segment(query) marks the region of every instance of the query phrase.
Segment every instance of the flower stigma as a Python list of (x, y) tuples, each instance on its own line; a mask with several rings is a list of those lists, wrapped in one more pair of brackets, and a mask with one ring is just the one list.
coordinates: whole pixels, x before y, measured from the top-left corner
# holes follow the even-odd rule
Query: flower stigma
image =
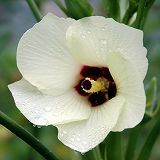
[(100, 67), (84, 66), (81, 71), (80, 74), (81, 75), (81, 79), (78, 84), (74, 87), (77, 92), (82, 96), (86, 96), (87, 99), (93, 108), (100, 105), (104, 103), (114, 97), (115, 97), (117, 90), (116, 85), (107, 67)]
[(83, 82), (81, 84), (82, 89), (86, 92), (89, 93), (93, 93), (101, 91), (107, 91), (107, 90), (109, 86), (109, 81), (106, 80), (108, 79), (102, 78), (98, 78), (96, 81), (88, 77), (86, 78), (85, 78)]

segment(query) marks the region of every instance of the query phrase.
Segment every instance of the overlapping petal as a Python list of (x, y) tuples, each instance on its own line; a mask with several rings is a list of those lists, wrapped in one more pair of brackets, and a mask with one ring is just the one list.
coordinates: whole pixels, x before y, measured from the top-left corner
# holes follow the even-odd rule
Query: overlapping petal
[(91, 149), (93, 148), (104, 140), (107, 135), (112, 129), (117, 122), (120, 112), (124, 103), (125, 103), (125, 99), (121, 96), (117, 96), (112, 99), (105, 104), (99, 107), (95, 108), (92, 109), (91, 114), (88, 120), (79, 121), (62, 125), (57, 126), (58, 128), (58, 137), (62, 143), (63, 143), (71, 148), (81, 152), (86, 152)]
[(16, 105), (20, 111), (24, 114), (27, 119), (34, 124), (39, 125), (62, 124), (79, 120), (83, 120), (88, 118), (90, 114), (91, 110), (89, 104), (81, 99), (83, 98), (79, 96), (71, 89), (67, 91), (63, 94), (59, 96), (52, 96), (46, 95), (40, 92), (37, 88), (33, 86), (28, 82), (24, 79), (23, 79), (10, 85), (9, 86), (10, 91), (11, 91), (15, 101)]
[(86, 17), (75, 22), (68, 28), (66, 36), (67, 38), (68, 45), (70, 49), (71, 53), (77, 60), (79, 62), (83, 64), (95, 66), (99, 65), (100, 66), (105, 66), (106, 64), (106, 58), (107, 54), (112, 53), (117, 53), (121, 54), (124, 58), (129, 60), (134, 66), (136, 66), (137, 71), (139, 72), (142, 79), (143, 80), (146, 74), (147, 70), (147, 66), (148, 64), (146, 56), (146, 50), (143, 46), (143, 32), (140, 30), (138, 30), (123, 24), (121, 24), (110, 18), (106, 18), (97, 16), (93, 16), (91, 17)]
[(17, 63), (18, 67), (24, 78), (30, 82), (33, 85), (37, 87), (42, 91), (48, 94), (57, 95), (62, 93), (73, 86), (79, 73), (80, 67), (70, 55), (66, 44), (66, 40), (65, 36), (67, 28), (75, 21), (69, 18), (66, 19), (57, 17), (50, 13), (49, 12), (40, 22), (36, 24), (23, 35), (19, 43), (17, 51)]
[(137, 125), (142, 119), (144, 115), (146, 103), (146, 99), (143, 81), (140, 76), (138, 72), (132, 64), (126, 59), (115, 53), (116, 54), (108, 54), (107, 57), (106, 61), (108, 65), (111, 74), (116, 84), (117, 88), (117, 94), (116, 96), (120, 95), (124, 97), (126, 101), (121, 111), (121, 113), (118, 120), (116, 125), (113, 130), (114, 131), (121, 131), (125, 129), (126, 128), (131, 128)]
[[(29, 121), (37, 125), (56, 125), (59, 131), (58, 136), (61, 141), (66, 145), (80, 152), (85, 152), (93, 148), (104, 140), (110, 131), (121, 131), (127, 128), (135, 127), (142, 119), (144, 114), (146, 101), (145, 93), (143, 84), (143, 80), (146, 74), (148, 63), (146, 57), (146, 50), (143, 46), (143, 32), (119, 23), (110, 18), (98, 17), (99, 16), (87, 17), (76, 21), (69, 18), (66, 19), (57, 17), (52, 14), (48, 14), (43, 19), (24, 34), (21, 39), (17, 51), (17, 59), (18, 67), (24, 78), (16, 83), (9, 85), (9, 87), (15, 100), (16, 105)], [(117, 87), (117, 92), (116, 96), (105, 103), (92, 109), (86, 97), (79, 95), (73, 88), (79, 80), (80, 72), (82, 65), (101, 67), (108, 67)]]

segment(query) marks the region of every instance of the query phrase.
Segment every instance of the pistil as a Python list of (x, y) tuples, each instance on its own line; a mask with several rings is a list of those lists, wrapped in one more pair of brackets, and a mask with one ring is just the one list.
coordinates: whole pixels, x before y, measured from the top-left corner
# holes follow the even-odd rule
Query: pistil
[(86, 92), (89, 93), (95, 93), (100, 91), (102, 92), (106, 92), (108, 89), (109, 85), (109, 81), (106, 81), (108, 80), (102, 77), (97, 79), (96, 81), (91, 78), (87, 77), (86, 77), (81, 84), (82, 89)]

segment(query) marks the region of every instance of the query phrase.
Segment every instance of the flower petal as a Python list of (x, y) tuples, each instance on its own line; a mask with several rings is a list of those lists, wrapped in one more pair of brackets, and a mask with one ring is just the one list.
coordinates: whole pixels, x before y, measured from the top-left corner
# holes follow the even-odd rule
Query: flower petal
[(50, 13), (49, 12), (40, 22), (35, 25), (24, 34), (21, 39), (18, 46), (17, 53), (17, 62), (18, 67), (24, 78), (30, 82), (30, 83), (46, 93), (56, 95), (60, 94), (75, 84), (76, 77), (79, 73), (80, 67), (72, 58), (68, 51), (67, 45), (66, 44), (66, 40), (65, 36), (67, 28), (75, 21), (69, 18), (65, 19), (63, 18), (59, 18)]
[(120, 115), (116, 125), (113, 130), (114, 131), (121, 131), (127, 128), (131, 128), (137, 125), (142, 119), (144, 115), (146, 103), (146, 99), (143, 81), (134, 66), (127, 60), (122, 57), (118, 54), (109, 54), (107, 57), (107, 63), (111, 74), (116, 84), (117, 88), (117, 95), (120, 95), (124, 97), (126, 101), (122, 109), (122, 111)]
[(82, 100), (80, 96), (77, 95), (79, 94), (75, 94), (76, 92), (72, 90), (67, 91), (65, 94), (58, 96), (50, 96), (42, 94), (39, 90), (24, 79), (21, 80), (10, 85), (9, 86), (10, 91), (11, 91), (15, 101), (16, 105), (21, 112), (23, 113), (26, 118), (34, 124), (39, 125), (61, 124), (79, 120), (87, 119), (89, 117), (91, 110), (88, 103)]
[(125, 101), (125, 100), (122, 96), (118, 96), (114, 98), (107, 102), (103, 105), (92, 109), (91, 114), (88, 120), (79, 121), (62, 125), (57, 126), (59, 131), (58, 136), (59, 140), (66, 145), (80, 152), (86, 152), (91, 149), (93, 148), (104, 140), (107, 135), (112, 129), (116, 123), (120, 113), (122, 107)]
[(106, 18), (97, 16), (92, 16), (94, 17), (86, 17), (75, 22), (68, 28), (67, 32), (67, 36), (66, 36), (69, 49), (70, 49), (71, 53), (80, 63), (88, 65), (93, 65), (93, 66), (97, 65), (104, 66), (106, 65), (106, 55), (110, 53), (119, 53), (125, 58), (129, 60), (133, 64), (137, 67), (138, 72), (140, 72), (141, 77), (143, 80), (146, 74), (148, 64), (146, 56), (146, 50), (143, 46), (143, 32), (140, 30), (138, 30), (123, 24), (121, 24), (110, 18)]

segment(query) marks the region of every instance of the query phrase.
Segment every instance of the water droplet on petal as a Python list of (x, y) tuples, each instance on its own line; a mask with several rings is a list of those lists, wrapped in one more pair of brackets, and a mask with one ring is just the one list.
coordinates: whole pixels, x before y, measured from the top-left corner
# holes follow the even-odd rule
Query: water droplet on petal
[(82, 153), (81, 151), (81, 155), (84, 155), (86, 153), (84, 152)]
[(86, 145), (88, 143), (85, 141), (83, 141), (83, 144)]
[(41, 128), (43, 126), (37, 125), (37, 128)]
[(56, 112), (51, 115), (55, 116), (58, 116), (58, 113)]
[(37, 124), (42, 125), (47, 125), (48, 121), (46, 118), (42, 117), (38, 116), (40, 117), (36, 117), (35, 120)]
[(38, 113), (38, 111), (36, 110), (33, 112)]
[(63, 135), (65, 134), (61, 133), (61, 137), (65, 136)]
[(83, 39), (86, 38), (86, 37), (83, 33), (81, 36)]
[(107, 51), (110, 53), (113, 51), (110, 49)]
[(64, 129), (63, 134), (67, 134), (67, 133)]
[(88, 139), (92, 138), (91, 137), (91, 135), (88, 135)]
[(105, 127), (102, 127), (101, 130), (101, 132), (104, 132), (105, 131)]
[(101, 39), (100, 41), (102, 44), (106, 44), (107, 43), (105, 39)]
[(116, 49), (119, 51), (122, 49), (119, 47)]
[(52, 107), (46, 107), (45, 106), (44, 111), (49, 112), (52, 110)]
[(104, 48), (101, 47), (100, 50), (102, 53), (104, 50)]
[(105, 27), (102, 27), (102, 31), (106, 30), (105, 29)]
[(92, 32), (88, 30), (87, 33), (90, 34)]

